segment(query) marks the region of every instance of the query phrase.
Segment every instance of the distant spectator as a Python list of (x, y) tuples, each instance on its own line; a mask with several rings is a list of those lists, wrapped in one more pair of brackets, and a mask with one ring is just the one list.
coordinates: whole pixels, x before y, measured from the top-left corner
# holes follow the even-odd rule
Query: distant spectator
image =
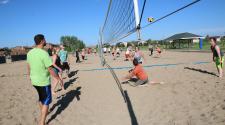
[(80, 63), (81, 62), (79, 56), (79, 49), (76, 49), (75, 53), (76, 59), (76, 63)]
[(86, 55), (85, 49), (82, 49), (81, 56), (82, 56), (82, 60), (85, 60), (85, 53)]
[(153, 47), (150, 43), (148, 47), (148, 48), (150, 52), (149, 56), (152, 56), (153, 54)]
[(219, 46), (218, 47), (216, 38), (210, 38), (211, 49), (213, 54), (213, 61), (215, 62), (219, 75), (220, 78), (222, 78), (223, 74), (224, 60), (224, 54), (221, 50)]

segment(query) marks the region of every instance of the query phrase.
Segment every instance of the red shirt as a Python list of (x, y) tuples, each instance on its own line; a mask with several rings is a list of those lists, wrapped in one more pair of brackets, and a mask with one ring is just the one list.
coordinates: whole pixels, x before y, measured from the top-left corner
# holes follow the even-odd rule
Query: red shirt
[(146, 73), (143, 69), (141, 65), (139, 64), (134, 68), (133, 72), (133, 76), (134, 74), (138, 79), (142, 80), (146, 80), (148, 77)]

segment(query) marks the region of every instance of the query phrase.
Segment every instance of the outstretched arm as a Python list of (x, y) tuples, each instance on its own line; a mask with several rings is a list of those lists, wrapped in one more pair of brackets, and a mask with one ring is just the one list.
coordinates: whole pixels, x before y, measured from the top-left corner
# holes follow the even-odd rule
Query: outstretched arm
[(128, 73), (125, 77), (122, 78), (123, 81), (131, 79), (134, 75), (133, 70), (130, 72), (129, 71), (129, 75)]

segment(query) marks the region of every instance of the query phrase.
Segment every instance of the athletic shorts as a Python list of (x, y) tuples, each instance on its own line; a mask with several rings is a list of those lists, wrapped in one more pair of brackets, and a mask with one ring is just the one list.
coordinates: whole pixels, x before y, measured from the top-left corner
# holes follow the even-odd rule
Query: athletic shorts
[(83, 61), (85, 58), (85, 56), (82, 56)]
[(53, 72), (54, 71), (57, 76), (59, 72), (59, 70), (57, 68), (53, 68)]
[(52, 101), (51, 89), (51, 85), (47, 85), (49, 86), (35, 86), (33, 87), (37, 90), (39, 97), (39, 101), (44, 105), (49, 105)]
[(215, 62), (217, 67), (219, 68), (223, 68), (224, 66), (224, 55), (222, 58), (222, 65), (220, 62), (220, 58), (218, 57), (216, 57)]
[(68, 62), (63, 62), (62, 68), (63, 72), (65, 70), (70, 70), (70, 68)]
[(148, 79), (144, 80), (141, 80), (136, 78), (132, 78), (128, 81), (131, 81), (130, 85), (136, 87), (134, 86), (142, 85), (148, 83)]
[(144, 80), (137, 79), (139, 80), (135, 83), (138, 85), (142, 85), (147, 83), (148, 81), (148, 79)]

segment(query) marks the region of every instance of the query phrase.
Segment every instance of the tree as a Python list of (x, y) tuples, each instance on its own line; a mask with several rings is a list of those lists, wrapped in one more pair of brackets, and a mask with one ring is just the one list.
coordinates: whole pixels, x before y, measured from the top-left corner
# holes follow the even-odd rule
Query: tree
[(115, 46), (120, 47), (125, 47), (125, 45), (121, 42), (115, 44), (117, 45)]
[(222, 46), (225, 46), (225, 37), (224, 35), (221, 39), (221, 42)]
[(110, 47), (110, 44), (108, 43), (106, 43), (102, 46), (108, 48)]
[(73, 36), (62, 36), (60, 39), (60, 43), (65, 46), (65, 49), (70, 52), (73, 51), (75, 51), (77, 49), (81, 49), (85, 48), (85, 45), (83, 41), (78, 39), (77, 37)]

